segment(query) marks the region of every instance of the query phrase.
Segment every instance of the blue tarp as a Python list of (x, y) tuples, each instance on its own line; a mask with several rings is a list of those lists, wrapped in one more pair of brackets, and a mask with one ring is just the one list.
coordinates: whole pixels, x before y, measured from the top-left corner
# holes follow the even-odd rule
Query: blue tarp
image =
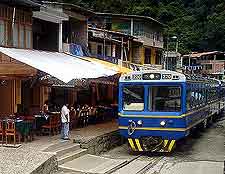
[(76, 44), (70, 44), (70, 53), (73, 55), (80, 56), (84, 56), (84, 54), (81, 46)]

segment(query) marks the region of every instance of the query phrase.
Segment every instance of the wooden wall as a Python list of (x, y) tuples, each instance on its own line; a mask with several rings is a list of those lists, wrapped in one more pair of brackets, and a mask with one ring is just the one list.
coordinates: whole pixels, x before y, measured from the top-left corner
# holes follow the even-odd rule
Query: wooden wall
[(0, 86), (0, 94), (1, 98), (0, 103), (0, 116), (5, 116), (16, 113), (17, 111), (17, 104), (21, 104), (21, 80), (8, 80), (4, 82), (6, 83), (1, 83)]

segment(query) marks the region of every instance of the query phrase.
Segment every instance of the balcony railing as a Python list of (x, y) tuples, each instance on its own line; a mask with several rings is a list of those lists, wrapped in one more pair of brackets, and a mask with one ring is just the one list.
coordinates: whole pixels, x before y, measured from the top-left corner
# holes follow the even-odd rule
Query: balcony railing
[(129, 62), (123, 61), (122, 66), (123, 64), (123, 68), (124, 67), (134, 70), (132, 71), (148, 70), (157, 70), (162, 69), (162, 65), (158, 65), (146, 64), (142, 65)]
[(102, 60), (115, 64), (118, 64), (118, 58), (117, 57), (105, 56), (101, 55), (97, 54), (99, 55), (93, 55), (92, 53), (91, 57), (94, 57), (99, 59)]

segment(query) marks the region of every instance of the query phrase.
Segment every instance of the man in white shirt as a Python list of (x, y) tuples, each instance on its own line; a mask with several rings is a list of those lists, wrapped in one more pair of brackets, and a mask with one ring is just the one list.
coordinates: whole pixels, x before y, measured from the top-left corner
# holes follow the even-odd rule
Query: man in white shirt
[(62, 125), (61, 132), (61, 138), (65, 140), (69, 140), (69, 124), (70, 120), (69, 113), (70, 112), (68, 108), (68, 106), (70, 105), (66, 104), (62, 107), (61, 112), (61, 121)]

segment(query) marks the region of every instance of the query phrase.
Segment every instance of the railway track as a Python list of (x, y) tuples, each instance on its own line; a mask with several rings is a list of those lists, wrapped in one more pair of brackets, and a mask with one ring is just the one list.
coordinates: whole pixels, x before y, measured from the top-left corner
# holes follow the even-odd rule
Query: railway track
[[(106, 174), (120, 174), (125, 173), (122, 171), (129, 171), (129, 174), (144, 174), (151, 168), (156, 164), (162, 159), (165, 157), (163, 156), (159, 156), (149, 157), (149, 159), (148, 161), (140, 159), (144, 156), (142, 155), (146, 155), (146, 153), (143, 153), (122, 164), (121, 165), (116, 167), (105, 173)], [(134, 167), (138, 164), (139, 164), (139, 167), (137, 168)]]

